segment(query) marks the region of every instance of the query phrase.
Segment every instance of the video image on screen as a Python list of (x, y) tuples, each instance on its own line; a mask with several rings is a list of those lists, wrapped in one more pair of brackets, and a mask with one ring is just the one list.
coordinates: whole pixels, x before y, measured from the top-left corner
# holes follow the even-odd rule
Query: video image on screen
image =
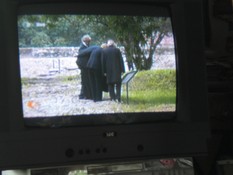
[(24, 118), (65, 116), (80, 116), (94, 114), (103, 114), (155, 112), (176, 112), (176, 86), (177, 88), (175, 45), (172, 29), (171, 17), (146, 16), (82, 15), (44, 15), (18, 15), (18, 33), (19, 57), (23, 115)]

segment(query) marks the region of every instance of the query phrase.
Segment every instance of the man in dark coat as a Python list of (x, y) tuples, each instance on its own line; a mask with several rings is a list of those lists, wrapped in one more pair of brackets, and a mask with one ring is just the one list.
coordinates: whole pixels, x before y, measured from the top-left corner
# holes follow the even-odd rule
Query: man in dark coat
[(112, 100), (116, 101), (121, 102), (121, 76), (125, 71), (124, 63), (123, 60), (122, 55), (120, 51), (115, 45), (114, 41), (112, 40), (108, 40), (107, 45), (108, 46), (105, 50), (104, 48), (104, 72), (106, 73), (107, 77), (107, 81), (109, 94), (111, 99)]
[(87, 64), (87, 68), (89, 69), (89, 77), (91, 84), (91, 91), (93, 96), (93, 100), (96, 102), (97, 101), (102, 101), (102, 92), (104, 89), (104, 84), (106, 83), (104, 80), (103, 75), (104, 77), (103, 68), (103, 51), (102, 46), (103, 48), (105, 46), (103, 45), (100, 47), (96, 47), (91, 53), (89, 60)]
[(84, 35), (81, 40), (82, 42), (79, 49), (79, 54), (78, 54), (76, 63), (78, 66), (80, 70), (81, 78), (81, 90), (79, 96), (80, 99), (90, 99), (91, 97), (91, 92), (88, 77), (88, 71), (86, 67), (87, 63), (89, 59), (90, 54), (83, 54), (81, 55), (80, 53), (88, 48), (91, 40), (91, 37), (88, 35)]

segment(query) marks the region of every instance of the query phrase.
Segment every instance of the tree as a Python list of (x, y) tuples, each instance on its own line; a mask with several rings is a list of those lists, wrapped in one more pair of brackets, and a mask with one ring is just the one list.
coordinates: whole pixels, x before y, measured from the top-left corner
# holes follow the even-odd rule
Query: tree
[(153, 63), (153, 59), (155, 54), (155, 50), (162, 40), (166, 35), (171, 35), (172, 31), (171, 23), (169, 18), (163, 17), (154, 17), (132, 16), (89, 16), (85, 16), (86, 21), (85, 25), (89, 25), (90, 30), (93, 26), (93, 31), (96, 35), (100, 35), (104, 38), (111, 38), (117, 40), (120, 44), (120, 45), (124, 47), (125, 51), (126, 58), (128, 62), (133, 62), (138, 70), (146, 70), (150, 69)]
[(140, 17), (142, 16), (136, 17), (125, 16), (121, 17), (113, 17), (110, 19), (109, 26), (116, 35), (117, 38), (124, 47), (127, 60), (129, 62), (133, 61), (133, 62), (138, 70), (146, 70), (150, 69), (153, 63), (153, 58), (155, 54), (155, 50), (165, 36), (171, 33), (171, 24), (168, 18), (160, 17), (156, 18), (152, 17)]
[[(84, 32), (86, 28), (83, 24), (83, 21), (79, 20), (80, 16), (74, 15), (21, 15), (18, 20), (19, 46), (24, 47), (59, 46), (78, 46), (80, 43), (80, 39)], [(44, 41), (48, 41), (48, 37), (50, 43)], [(42, 39), (40, 40), (40, 36)]]

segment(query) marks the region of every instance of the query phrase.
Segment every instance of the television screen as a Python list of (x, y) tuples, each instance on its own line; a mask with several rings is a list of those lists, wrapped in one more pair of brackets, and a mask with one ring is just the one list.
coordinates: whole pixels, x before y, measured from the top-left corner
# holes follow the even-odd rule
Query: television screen
[[(154, 16), (144, 15), (114, 15), (50, 14), (24, 14), (18, 15), (18, 38), (19, 54), (23, 116), (27, 125), (44, 126), (57, 126), (54, 122), (57, 116), (57, 125), (61, 126), (66, 125), (87, 124), (91, 121), (95, 121), (100, 124), (111, 123), (130, 123), (155, 120), (171, 119), (175, 116), (177, 99), (176, 96), (176, 62), (175, 45), (169, 8), (161, 7), (158, 10), (164, 12)], [(147, 113), (148, 118), (139, 115), (140, 113)]]
[(2, 25), (0, 34), (1, 52), (3, 73), (0, 78), (3, 83), (1, 105), (4, 113), (0, 119), (0, 169), (6, 169), (61, 166), (79, 164), (112, 163), (119, 161), (132, 161), (170, 157), (191, 157), (207, 153), (206, 142), (209, 133), (208, 126), (208, 112), (205, 74), (202, 5), (202, 0), (129, 0), (125, 2), (120, 0), (102, 1), (44, 0), (2, 0), (0, 4), (0, 20)]

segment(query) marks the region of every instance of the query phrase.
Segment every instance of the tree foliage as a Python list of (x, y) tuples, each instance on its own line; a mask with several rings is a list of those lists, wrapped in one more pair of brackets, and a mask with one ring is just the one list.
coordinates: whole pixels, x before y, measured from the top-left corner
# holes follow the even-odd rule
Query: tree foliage
[(18, 27), (19, 31), (19, 46), (22, 47), (65, 46), (78, 46), (80, 42), (80, 39), (83, 35), (88, 33), (92, 38), (92, 44), (99, 45), (110, 38), (115, 40), (121, 48), (124, 48), (124, 53), (128, 62), (133, 62), (138, 70), (146, 70), (150, 69), (152, 65), (156, 47), (157, 47), (166, 35), (171, 35), (171, 24), (169, 18), (163, 17), (123, 16), (103, 16), (81, 15), (31, 15), (29, 16), (25, 15), (19, 17)]

